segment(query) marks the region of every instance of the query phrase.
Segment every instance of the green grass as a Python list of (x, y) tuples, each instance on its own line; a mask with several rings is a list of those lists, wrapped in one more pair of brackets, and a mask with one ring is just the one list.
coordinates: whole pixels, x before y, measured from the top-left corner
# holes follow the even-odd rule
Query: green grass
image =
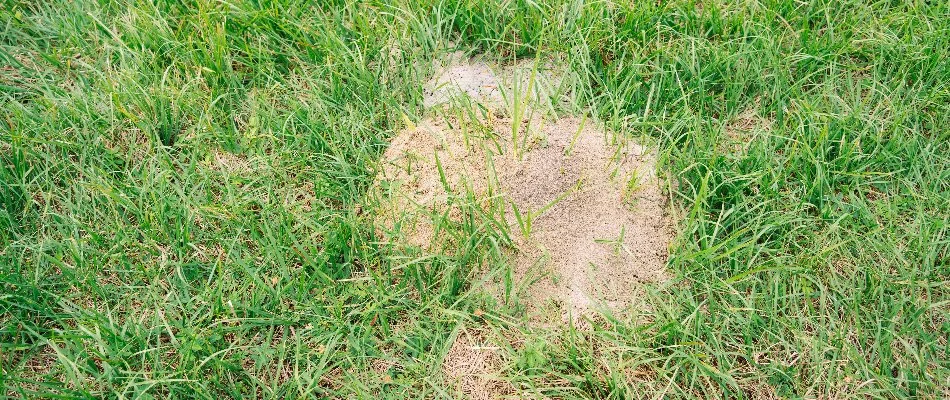
[[(0, 0), (0, 395), (15, 398), (445, 398), (455, 392), (438, 371), (451, 335), (460, 325), (505, 331), (522, 339), (505, 351), (507, 378), (526, 395), (556, 398), (948, 398), (950, 389), (950, 6), (944, 1), (550, 1), (432, 0), (381, 2), (74, 0), (32, 1)], [(425, 66), (451, 43), (507, 61), (540, 53), (560, 57), (570, 74), (570, 102), (556, 105), (561, 113), (590, 114), (620, 133), (657, 142), (679, 224), (668, 265), (673, 281), (649, 287), (652, 312), (642, 318), (595, 323), (591, 332), (523, 327), (522, 307), (513, 297), (499, 302), (487, 293), (485, 273), (506, 275), (499, 256), (508, 239), (490, 219), (461, 199), (463, 222), (443, 224), (449, 238), (439, 252), (427, 253), (378, 241), (368, 190), (388, 138), (423, 113), (421, 85), (432, 72)], [(750, 129), (731, 135), (739, 115), (753, 115)]]

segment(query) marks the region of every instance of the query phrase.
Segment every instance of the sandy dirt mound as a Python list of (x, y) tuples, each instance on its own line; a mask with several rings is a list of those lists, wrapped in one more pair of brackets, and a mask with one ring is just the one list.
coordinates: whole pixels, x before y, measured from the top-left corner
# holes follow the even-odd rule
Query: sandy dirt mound
[[(601, 306), (618, 311), (636, 305), (640, 283), (663, 280), (671, 229), (664, 196), (656, 173), (655, 155), (643, 147), (631, 142), (621, 145), (608, 144), (611, 133), (575, 118), (565, 118), (550, 122), (534, 121), (525, 125), (538, 129), (531, 133), (530, 147), (520, 150), (503, 136), (511, 133), (511, 120), (504, 118), (493, 121), (488, 128), (495, 140), (487, 140), (473, 128), (468, 135), (469, 145), (465, 145), (465, 135), (449, 126), (460, 127), (461, 121), (426, 120), (401, 132), (384, 155), (385, 164), (380, 177), (384, 193), (381, 212), (382, 224), (389, 232), (398, 227), (406, 244), (429, 249), (435, 238), (434, 219), (446, 213), (451, 192), (460, 197), (469, 192), (476, 198), (485, 198), (489, 186), (497, 187), (500, 195), (494, 200), (504, 202), (509, 234), (516, 242), (511, 254), (516, 278), (535, 282), (529, 286), (527, 300), (530, 311), (542, 313), (547, 310), (564, 315), (581, 316)], [(490, 154), (495, 173), (493, 179), (486, 165)], [(530, 232), (523, 227), (530, 218)], [(515, 207), (523, 220), (519, 224)]]
[(453, 97), (464, 95), (471, 99), (486, 103), (500, 103), (502, 99), (502, 94), (499, 88), (499, 79), (487, 63), (467, 57), (463, 53), (457, 52), (448, 56), (446, 62), (436, 61), (436, 76), (423, 87), (424, 98), (422, 103), (427, 108), (450, 102)]
[[(433, 220), (438, 218), (448, 207), (450, 192), (446, 190), (446, 184), (455, 193), (472, 192), (483, 195), (487, 184), (485, 154), (480, 145), (465, 145), (465, 139), (442, 119), (430, 119), (403, 130), (391, 143), (384, 156), (384, 163), (377, 185), (383, 197), (379, 213), (382, 225), (390, 230), (398, 228), (404, 235), (405, 243), (429, 250), (436, 232)], [(482, 139), (473, 131), (470, 141), (482, 143)], [(439, 172), (439, 165), (444, 173)], [(442, 180), (444, 174), (446, 181)]]
[(549, 275), (529, 288), (529, 301), (537, 305), (554, 305), (575, 317), (588, 314), (596, 308), (603, 307), (619, 311), (635, 304), (641, 283), (665, 280), (664, 270), (671, 231), (666, 213), (666, 200), (656, 175), (655, 156), (646, 149), (632, 142), (621, 145), (611, 145), (606, 142), (612, 134), (571, 117), (552, 122), (541, 129), (543, 142), (525, 153), (522, 159), (503, 157), (496, 164), (500, 183), (506, 195), (520, 210), (520, 214), (536, 213), (529, 236), (519, 236), (515, 258), (516, 271), (523, 276), (539, 273)]
[(453, 99), (464, 99), (474, 101), (490, 108), (501, 108), (515, 96), (515, 86), (521, 93), (531, 92), (532, 105), (541, 108), (548, 108), (563, 97), (564, 86), (564, 73), (554, 66), (560, 61), (554, 60), (537, 61), (533, 59), (522, 59), (510, 65), (494, 68), (482, 59), (469, 57), (460, 51), (447, 56), (445, 60), (437, 60), (434, 66), (435, 76), (423, 86), (423, 104), (427, 109), (451, 103)]
[[(554, 322), (594, 315), (596, 310), (622, 311), (639, 305), (641, 283), (663, 281), (671, 230), (666, 199), (657, 175), (654, 152), (590, 121), (576, 118), (547, 119), (536, 117), (511, 121), (511, 108), (503, 105), (473, 119), (474, 113), (445, 113), (446, 117), (431, 117), (400, 132), (383, 156), (384, 163), (377, 182), (382, 206), (379, 214), (380, 236), (385, 240), (398, 241), (430, 251), (442, 238), (433, 222), (442, 216), (457, 217), (448, 199), (470, 195), (486, 208), (501, 203), (509, 235), (514, 241), (508, 257), (516, 279), (526, 283), (527, 291), (521, 296), (534, 320)], [(473, 83), (463, 93), (484, 104), (493, 102), (500, 79), (492, 73), (491, 77), (457, 81)], [(488, 77), (492, 70), (486, 65), (469, 62), (445, 68), (452, 77), (474, 69), (479, 77)], [(439, 87), (444, 75), (437, 76), (428, 86)]]

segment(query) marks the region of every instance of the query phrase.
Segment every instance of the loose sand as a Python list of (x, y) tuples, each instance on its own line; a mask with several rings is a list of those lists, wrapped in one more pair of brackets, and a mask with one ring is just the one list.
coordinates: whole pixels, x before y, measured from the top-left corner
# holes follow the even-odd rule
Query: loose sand
[(491, 68), (487, 63), (472, 59), (460, 52), (449, 54), (444, 63), (437, 60), (435, 67), (436, 73), (435, 77), (424, 85), (423, 90), (424, 97), (423, 104), (427, 108), (447, 103), (457, 96), (464, 95), (470, 99), (485, 103), (496, 105), (500, 103), (503, 98), (500, 89), (500, 81)]

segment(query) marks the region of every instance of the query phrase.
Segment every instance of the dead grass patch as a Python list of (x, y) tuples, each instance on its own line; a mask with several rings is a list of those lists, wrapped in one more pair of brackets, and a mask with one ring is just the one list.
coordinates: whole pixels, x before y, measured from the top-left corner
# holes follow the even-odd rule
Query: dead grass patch
[(505, 362), (500, 353), (500, 348), (492, 344), (486, 331), (462, 329), (449, 349), (442, 363), (442, 371), (446, 378), (453, 386), (457, 392), (466, 398), (474, 400), (485, 400), (500, 399), (514, 392), (512, 385), (501, 378), (500, 373)]

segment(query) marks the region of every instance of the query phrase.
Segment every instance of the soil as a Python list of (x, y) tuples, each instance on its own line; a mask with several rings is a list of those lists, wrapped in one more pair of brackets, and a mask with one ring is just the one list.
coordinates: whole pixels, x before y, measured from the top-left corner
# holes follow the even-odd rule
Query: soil
[(457, 96), (464, 96), (485, 103), (496, 104), (502, 102), (502, 95), (498, 78), (490, 66), (485, 62), (467, 57), (463, 53), (457, 52), (449, 55), (444, 64), (440, 61), (435, 64), (436, 76), (423, 87), (424, 97), (423, 104), (427, 108), (447, 103)]
[[(541, 128), (542, 143), (527, 151), (520, 160), (516, 157), (501, 157), (496, 164), (498, 178), (506, 197), (524, 213), (529, 210), (536, 214), (530, 234), (518, 238), (514, 260), (516, 275), (527, 276), (539, 273), (547, 276), (529, 287), (527, 300), (542, 309), (545, 304), (560, 305), (565, 317), (591, 316), (596, 309), (620, 311), (636, 305), (641, 283), (665, 280), (665, 266), (671, 230), (666, 210), (667, 203), (655, 170), (655, 155), (636, 143), (609, 144), (612, 134), (575, 118), (562, 118)], [(519, 232), (520, 226), (515, 225), (511, 231)], [(537, 265), (541, 271), (531, 271)]]

